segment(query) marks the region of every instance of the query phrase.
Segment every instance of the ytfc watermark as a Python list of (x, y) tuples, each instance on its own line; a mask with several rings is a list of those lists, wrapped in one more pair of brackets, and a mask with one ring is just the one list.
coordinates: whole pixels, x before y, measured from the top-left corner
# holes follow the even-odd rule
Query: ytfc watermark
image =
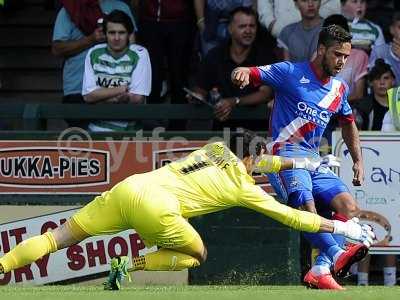
[[(144, 130), (140, 130), (129, 136), (118, 135), (116, 139), (112, 135), (103, 137), (100, 141), (106, 144), (107, 150), (110, 154), (111, 160), (110, 171), (118, 170), (127, 154), (132, 149), (128, 147), (128, 142), (135, 142), (135, 151), (129, 155), (134, 157), (135, 161), (139, 163), (148, 163), (151, 158), (148, 151), (145, 151), (145, 147), (151, 147), (151, 154), (162, 150), (165, 157), (170, 161), (174, 161), (182, 158), (182, 155), (175, 150), (193, 146), (193, 139), (190, 140), (183, 136), (172, 136), (164, 137), (166, 132), (165, 128), (161, 127), (157, 127), (151, 131), (147, 131), (145, 136)], [(267, 145), (274, 144), (271, 137), (254, 136), (251, 140), (244, 138), (241, 134), (244, 130), (240, 128), (234, 131), (228, 128), (224, 128), (223, 132), (215, 132), (215, 136), (210, 136), (206, 139), (200, 139), (205, 144), (220, 142), (224, 142), (240, 159), (244, 155), (243, 151), (247, 151), (252, 155), (259, 154), (260, 144)], [(57, 144), (60, 156), (76, 156), (85, 157), (91, 154), (87, 150), (93, 149), (95, 141), (92, 137), (91, 133), (79, 127), (70, 127), (61, 132), (57, 139)], [(294, 135), (284, 143), (280, 143), (280, 149), (283, 149), (288, 143), (292, 147), (302, 141), (303, 137)], [(317, 141), (319, 145), (324, 147), (328, 145), (327, 140), (323, 138)], [(234, 144), (231, 145), (233, 135), (235, 138)], [(312, 140), (307, 143), (313, 143), (316, 141)]]

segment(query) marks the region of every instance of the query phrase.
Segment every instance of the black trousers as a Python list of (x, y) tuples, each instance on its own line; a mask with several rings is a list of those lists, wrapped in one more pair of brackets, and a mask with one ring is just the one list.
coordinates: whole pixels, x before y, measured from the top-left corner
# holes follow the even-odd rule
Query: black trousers
[[(181, 88), (186, 85), (190, 69), (190, 60), (192, 53), (192, 47), (194, 40), (194, 25), (190, 22), (157, 22), (145, 21), (140, 24), (138, 37), (139, 43), (146, 47), (149, 52), (152, 68), (152, 90), (147, 103), (161, 103), (160, 94), (162, 87), (162, 83), (165, 78), (169, 79), (171, 91), (171, 103), (185, 103), (184, 93)], [(169, 74), (165, 74), (165, 61), (167, 64)]]

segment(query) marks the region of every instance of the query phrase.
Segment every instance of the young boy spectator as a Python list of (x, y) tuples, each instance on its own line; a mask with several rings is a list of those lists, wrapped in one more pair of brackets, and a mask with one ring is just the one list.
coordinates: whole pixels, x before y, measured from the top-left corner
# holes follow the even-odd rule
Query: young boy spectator
[[(283, 28), (288, 25), (297, 22), (301, 20), (300, 12), (296, 9), (294, 1), (288, 0), (283, 1), (281, 0), (257, 0), (257, 8), (259, 16), (259, 20), (262, 26), (266, 28), (274, 37), (278, 37)], [(321, 0), (320, 13), (321, 17), (325, 18), (333, 14), (339, 14), (341, 10), (340, 4), (340, 0)]]
[(365, 50), (369, 54), (373, 47), (381, 45), (385, 43), (384, 35), (380, 26), (376, 24), (365, 18), (367, 7), (367, 0), (341, 0), (342, 8), (342, 14), (348, 19), (351, 32), (352, 36), (352, 46), (358, 48)]
[[(82, 94), (86, 103), (128, 103), (137, 104), (145, 102), (145, 96), (150, 95), (151, 83), (151, 66), (147, 50), (139, 45), (129, 43), (134, 27), (128, 15), (119, 10), (115, 10), (105, 17), (103, 24), (103, 32), (106, 38), (106, 43), (98, 45), (90, 49), (85, 60), (85, 68), (83, 82)], [(138, 129), (135, 122), (119, 121), (94, 121), (89, 124), (89, 130), (94, 131), (112, 131), (131, 130)]]
[(284, 60), (288, 60), (292, 62), (298, 62), (310, 60), (317, 49), (318, 36), (322, 25), (322, 19), (319, 14), (321, 2), (320, 0), (307, 1), (305, 0), (293, 0), (301, 16), (301, 21), (288, 25), (282, 30), (278, 38), (278, 47), (282, 48)]
[(395, 76), (389, 64), (386, 64), (382, 59), (378, 59), (368, 75), (368, 79), (372, 89), (372, 94), (367, 98), (362, 100), (357, 103), (356, 108), (363, 118), (363, 125), (360, 127), (364, 130), (374, 130), (376, 131), (381, 130), (384, 117), (389, 108), (387, 91), (393, 87), (395, 83)]

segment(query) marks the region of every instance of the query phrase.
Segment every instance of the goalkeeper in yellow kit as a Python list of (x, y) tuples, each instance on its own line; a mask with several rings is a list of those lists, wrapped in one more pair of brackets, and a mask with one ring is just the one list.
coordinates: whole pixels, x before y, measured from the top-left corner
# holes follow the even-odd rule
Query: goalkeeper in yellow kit
[(30, 263), (48, 254), (77, 243), (93, 235), (111, 234), (133, 228), (137, 231), (147, 246), (157, 245), (160, 250), (138, 257), (133, 257), (131, 264), (127, 257), (112, 259), (111, 270), (106, 289), (119, 289), (121, 281), (132, 270), (179, 270), (198, 266), (206, 260), (207, 252), (200, 235), (185, 219), (238, 206), (255, 210), (273, 219), (297, 230), (312, 232), (334, 232), (370, 245), (374, 236), (369, 227), (352, 221), (345, 222), (328, 220), (315, 214), (290, 208), (278, 202), (256, 185), (250, 174), (256, 169), (260, 172), (277, 172), (281, 170), (293, 168), (305, 168), (313, 171), (322, 165), (329, 166), (336, 163), (334, 159), (311, 161), (305, 158), (286, 159), (276, 156), (263, 155), (265, 144), (255, 137), (253, 133), (246, 131), (230, 140), (230, 147), (233, 152), (222, 142), (208, 144), (184, 158), (154, 171), (130, 176), (116, 185), (109, 191), (103, 193), (81, 209), (64, 224), (56, 229), (23, 241), (0, 259), (0, 273), (5, 273)]

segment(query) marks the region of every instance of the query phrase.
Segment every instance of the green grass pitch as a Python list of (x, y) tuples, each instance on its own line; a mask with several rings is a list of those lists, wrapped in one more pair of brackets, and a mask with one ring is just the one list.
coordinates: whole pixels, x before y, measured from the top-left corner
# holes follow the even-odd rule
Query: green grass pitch
[(351, 286), (345, 291), (310, 290), (302, 286), (168, 286), (126, 287), (120, 291), (104, 291), (101, 286), (86, 286), (70, 285), (68, 286), (62, 286), (22, 287), (18, 286), (0, 287), (0, 299), (7, 299), (14, 300), (25, 299), (34, 300), (38, 299), (43, 300), (71, 300), (75, 299), (84, 300), (88, 299), (105, 300), (110, 300), (114, 299), (123, 300), (131, 300), (138, 299), (142, 300), (153, 299), (190, 300), (226, 300), (236, 299), (245, 300), (267, 300), (271, 299), (288, 300), (301, 300), (305, 299), (314, 300), (326, 299), (333, 300), (353, 300), (357, 299), (364, 300), (398, 300), (400, 296), (400, 287), (387, 287), (377, 286), (361, 287)]

